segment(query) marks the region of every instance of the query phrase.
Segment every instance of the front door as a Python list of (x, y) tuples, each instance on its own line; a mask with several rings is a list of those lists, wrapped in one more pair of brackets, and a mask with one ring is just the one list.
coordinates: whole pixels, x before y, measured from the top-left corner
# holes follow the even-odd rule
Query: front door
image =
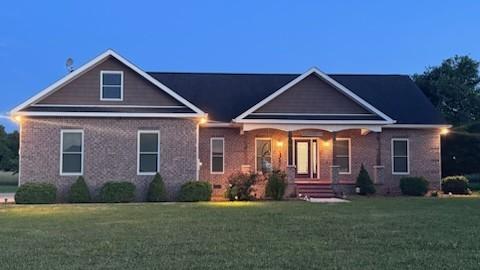
[(309, 140), (295, 140), (295, 155), (296, 173), (296, 177), (299, 178), (310, 178), (311, 174), (311, 141)]
[(310, 178), (312, 179), (317, 178), (318, 162), (318, 147), (316, 139), (295, 139), (294, 148), (294, 154), (296, 169), (296, 178)]

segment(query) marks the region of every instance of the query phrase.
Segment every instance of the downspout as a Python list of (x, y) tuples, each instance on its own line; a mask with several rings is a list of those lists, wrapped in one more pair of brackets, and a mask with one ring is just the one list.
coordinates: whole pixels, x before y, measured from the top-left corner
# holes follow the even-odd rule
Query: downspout
[(196, 181), (199, 181), (199, 172), (201, 164), (200, 165), (199, 152), (199, 127), (200, 125), (197, 121), (196, 126)]

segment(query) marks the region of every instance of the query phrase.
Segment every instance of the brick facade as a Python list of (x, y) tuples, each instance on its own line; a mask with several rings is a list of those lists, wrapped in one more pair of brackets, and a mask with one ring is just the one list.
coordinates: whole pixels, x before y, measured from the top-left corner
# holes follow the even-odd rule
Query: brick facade
[(136, 199), (140, 201), (145, 199), (146, 189), (153, 176), (137, 176), (137, 131), (142, 130), (160, 130), (160, 172), (164, 179), (170, 199), (175, 198), (182, 183), (196, 179), (196, 124), (193, 120), (179, 119), (151, 119), (109, 118), (24, 118), (21, 125), (20, 174), (19, 184), (36, 181), (49, 182), (55, 184), (59, 191), (59, 200), (63, 201), (70, 186), (75, 180), (77, 176), (60, 176), (60, 138), (62, 129), (84, 129), (84, 178), (95, 196), (103, 184), (108, 181), (130, 181), (136, 185)]
[[(440, 140), (439, 129), (390, 129), (386, 128), (380, 133), (371, 132), (366, 135), (361, 135), (359, 130), (350, 130), (337, 132), (336, 138), (351, 138), (351, 174), (340, 174), (338, 178), (344, 192), (350, 193), (354, 192), (354, 184), (362, 162), (376, 184), (379, 194), (399, 194), (399, 179), (407, 175), (392, 175), (391, 144), (391, 138), (409, 138), (410, 160), (410, 176), (423, 176), (427, 178), (432, 189), (438, 189), (441, 177), (440, 162)], [(253, 172), (255, 169), (255, 138), (272, 138), (272, 156), (273, 166), (285, 170), (287, 165), (287, 154), (288, 143), (287, 132), (273, 129), (263, 129), (245, 132), (241, 134), (239, 129), (233, 128), (200, 128), (199, 157), (202, 164), (200, 171), (200, 179), (207, 180), (215, 185), (214, 196), (222, 196), (227, 186), (227, 178), (233, 173), (241, 170), (242, 165), (249, 165)], [(312, 130), (293, 131), (293, 138), (308, 136), (314, 136), (318, 138), (319, 158), (319, 180), (323, 182), (330, 182), (332, 178), (332, 133), (324, 131)], [(210, 174), (210, 137), (223, 137), (225, 141), (225, 154), (224, 174)], [(276, 142), (284, 143), (281, 147)]]

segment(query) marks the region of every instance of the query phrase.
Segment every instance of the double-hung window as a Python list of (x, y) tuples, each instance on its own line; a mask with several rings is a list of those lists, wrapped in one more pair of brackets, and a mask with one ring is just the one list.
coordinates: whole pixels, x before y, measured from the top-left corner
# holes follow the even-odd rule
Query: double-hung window
[(272, 164), (271, 139), (269, 138), (256, 138), (255, 142), (256, 152), (255, 150), (256, 156), (256, 171), (259, 172), (265, 173), (273, 171), (272, 170)]
[(350, 171), (351, 163), (351, 139), (349, 138), (336, 138), (335, 147), (335, 158), (336, 164), (334, 164), (339, 166), (339, 173), (342, 174), (350, 174), (351, 170)]
[(137, 146), (137, 175), (152, 175), (159, 172), (160, 156), (160, 132), (152, 130), (144, 130), (138, 131)]
[(83, 143), (83, 130), (61, 130), (61, 145), (60, 168), (60, 175), (83, 175), (83, 152), (84, 148)]
[(395, 138), (397, 139), (392, 139), (392, 174), (409, 174), (409, 142), (407, 138)]
[(211, 138), (211, 173), (214, 174), (223, 174), (224, 172), (224, 138)]
[(100, 90), (101, 94), (100, 99), (103, 101), (123, 101), (123, 71), (101, 71), (100, 78)]

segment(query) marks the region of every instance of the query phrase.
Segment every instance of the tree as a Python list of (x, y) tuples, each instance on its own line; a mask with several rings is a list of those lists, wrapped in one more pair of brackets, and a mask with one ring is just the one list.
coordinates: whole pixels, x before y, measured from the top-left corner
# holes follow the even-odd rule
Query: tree
[(11, 171), (18, 172), (18, 160), (19, 138), (19, 134), (16, 130), (11, 133), (7, 133), (2, 125), (0, 125), (0, 170), (7, 171)]
[(455, 56), (443, 61), (440, 66), (432, 67), (428, 67), (424, 73), (413, 75), (413, 79), (420, 88), (430, 100), (440, 111), (449, 123), (453, 124), (453, 132), (449, 134), (446, 138), (442, 139), (442, 173), (444, 176), (460, 174), (476, 173), (480, 172), (478, 163), (480, 159), (480, 125), (478, 122), (480, 119), (480, 89), (479, 62), (467, 56)]
[(448, 122), (454, 125), (464, 124), (480, 120), (480, 94), (479, 87), (480, 77), (478, 72), (479, 64), (480, 63), (467, 56), (455, 56), (443, 61), (440, 66), (434, 67), (428, 67), (424, 73), (413, 75), (414, 81), (437, 108), (441, 111)]
[(356, 182), (356, 187), (360, 188), (360, 195), (370, 195), (375, 193), (376, 191), (375, 187), (366, 169), (365, 169), (363, 164), (362, 163), (361, 168), (359, 174), (357, 177)]

